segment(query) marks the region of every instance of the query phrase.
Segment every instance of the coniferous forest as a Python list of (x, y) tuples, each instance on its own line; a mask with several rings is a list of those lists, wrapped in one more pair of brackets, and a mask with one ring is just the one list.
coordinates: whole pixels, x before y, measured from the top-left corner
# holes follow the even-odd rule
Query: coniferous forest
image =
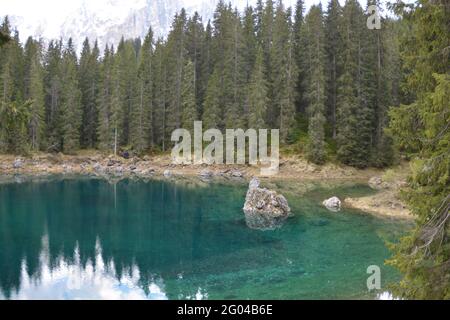
[[(450, 90), (449, 65), (450, 6), (445, 0), (420, 0), (411, 5), (397, 4), (389, 6), (391, 14), (381, 18), (381, 29), (369, 29), (366, 24), (369, 15), (357, 0), (347, 0), (342, 7), (338, 0), (330, 0), (326, 8), (316, 4), (305, 12), (303, 0), (298, 0), (295, 8), (286, 8), (281, 1), (259, 1), (255, 7), (247, 7), (242, 13), (221, 0), (211, 21), (204, 21), (197, 13), (189, 17), (183, 9), (173, 19), (171, 31), (166, 38), (157, 38), (150, 29), (144, 39), (122, 39), (118, 45), (99, 48), (95, 39), (85, 39), (79, 55), (72, 41), (29, 39), (23, 44), (5, 16), (0, 28), (0, 138), (0, 152), (10, 154), (26, 154), (38, 151), (72, 154), (84, 149), (97, 149), (111, 154), (122, 148), (138, 155), (170, 151), (173, 144), (170, 140), (172, 131), (177, 128), (192, 129), (194, 121), (202, 119), (204, 128), (278, 128), (283, 149), (303, 155), (310, 161), (317, 164), (333, 161), (359, 168), (391, 166), (401, 157), (412, 161), (412, 173), (404, 197), (418, 218), (416, 228), (398, 244), (391, 246), (395, 254), (389, 263), (401, 270), (404, 276), (394, 291), (405, 298), (450, 298), (450, 233), (449, 229), (450, 187)], [(375, 0), (369, 0), (369, 5), (379, 3)]]
[[(380, 30), (369, 30), (366, 25), (368, 15), (357, 1), (348, 1), (342, 8), (338, 1), (330, 1), (328, 7), (314, 6), (306, 13), (301, 0), (295, 8), (286, 8), (281, 1), (259, 1), (256, 7), (248, 7), (240, 13), (224, 2), (218, 3), (213, 21), (204, 22), (198, 14), (189, 17), (183, 9), (173, 19), (171, 31), (167, 39), (155, 38), (151, 29), (144, 39), (123, 39), (117, 47), (99, 48), (95, 39), (85, 39), (79, 56), (70, 38), (66, 44), (56, 39), (46, 45), (38, 39), (29, 38), (23, 46), (20, 42), (18, 33), (12, 30), (6, 16), (1, 27), (2, 34), (12, 36), (12, 41), (1, 49), (1, 97), (5, 115), (24, 118), (3, 129), (1, 151), (9, 153), (20, 153), (39, 150), (71, 154), (81, 149), (98, 149), (113, 153), (115, 145), (132, 150), (139, 154), (151, 151), (168, 151), (171, 147), (170, 134), (176, 128), (192, 128), (194, 120), (203, 120), (205, 128), (278, 128), (283, 145), (293, 145), (311, 161), (320, 164), (331, 158), (356, 167), (385, 166), (393, 162), (392, 138), (383, 131), (388, 122), (388, 107), (399, 105), (403, 97), (399, 89), (401, 77), (398, 36), (405, 24), (398, 20), (384, 19)], [(11, 107), (18, 108), (16, 114)]]

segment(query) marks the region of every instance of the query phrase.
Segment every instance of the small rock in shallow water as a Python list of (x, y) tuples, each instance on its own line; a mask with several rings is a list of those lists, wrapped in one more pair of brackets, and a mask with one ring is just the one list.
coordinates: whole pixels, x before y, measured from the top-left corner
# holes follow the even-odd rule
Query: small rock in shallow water
[(165, 176), (163, 177), (170, 178), (171, 176), (171, 171), (169, 170), (165, 170), (163, 174)]
[(340, 199), (336, 197), (331, 197), (333, 198), (328, 199), (323, 202), (323, 205), (329, 210), (335, 212), (339, 212), (341, 208), (341, 203)]
[(19, 159), (15, 159), (15, 161), (13, 163), (13, 168), (16, 169), (22, 168), (23, 164), (24, 163), (22, 159), (18, 158)]
[(237, 178), (242, 178), (243, 176), (242, 172), (241, 172), (237, 170), (231, 172), (231, 176)]
[(213, 172), (209, 170), (205, 169), (201, 171), (199, 175), (200, 177), (205, 178), (211, 178), (213, 176)]

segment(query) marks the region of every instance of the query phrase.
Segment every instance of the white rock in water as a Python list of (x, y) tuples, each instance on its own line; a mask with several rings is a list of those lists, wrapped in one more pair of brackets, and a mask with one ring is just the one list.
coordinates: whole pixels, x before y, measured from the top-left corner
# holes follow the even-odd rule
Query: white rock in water
[(231, 176), (235, 178), (241, 178), (243, 177), (243, 173), (238, 170), (233, 171), (231, 172)]
[(14, 169), (18, 169), (22, 167), (23, 165), (23, 160), (19, 158), (17, 160), (16, 158), (14, 162), (13, 163), (13, 167)]
[(332, 198), (325, 200), (323, 203), (324, 206), (331, 211), (335, 212), (339, 212), (341, 208), (341, 201), (340, 199), (336, 197), (332, 197)]
[(170, 178), (171, 176), (171, 171), (169, 170), (165, 170), (163, 174), (165, 176), (163, 177)]
[(259, 179), (255, 178), (253, 178), (250, 182), (249, 186), (249, 190), (250, 190), (254, 189), (259, 188), (260, 183)]
[(199, 175), (200, 177), (205, 178), (211, 178), (213, 176), (213, 172), (209, 170), (205, 169), (201, 171)]

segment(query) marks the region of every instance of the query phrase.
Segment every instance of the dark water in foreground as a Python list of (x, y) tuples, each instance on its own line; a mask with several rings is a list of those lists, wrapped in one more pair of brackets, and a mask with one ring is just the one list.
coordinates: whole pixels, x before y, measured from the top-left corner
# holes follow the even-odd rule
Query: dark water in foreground
[(361, 186), (349, 186), (332, 189), (313, 188), (302, 194), (288, 194), (288, 199), (295, 215), (280, 229), (273, 231), (250, 230), (246, 225), (242, 210), (246, 186), (221, 184), (192, 185), (158, 181), (145, 182), (123, 181), (113, 185), (101, 180), (89, 179), (56, 179), (46, 182), (29, 182), (0, 185), (0, 299), (279, 299), (374, 298), (377, 294), (366, 292), (367, 266), (380, 265), (382, 272), (382, 286), (397, 278), (396, 272), (382, 264), (389, 254), (384, 241), (395, 239), (405, 230), (406, 224), (345, 210), (337, 214), (323, 209), (320, 204), (322, 200), (333, 195), (347, 196), (369, 191)]

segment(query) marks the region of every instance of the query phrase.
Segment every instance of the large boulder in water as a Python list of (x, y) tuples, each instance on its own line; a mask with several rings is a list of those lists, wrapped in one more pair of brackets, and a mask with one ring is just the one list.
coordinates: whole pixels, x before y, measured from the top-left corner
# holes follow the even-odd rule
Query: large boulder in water
[(284, 221), (291, 214), (291, 210), (285, 197), (274, 191), (259, 187), (260, 184), (258, 179), (254, 178), (250, 183), (243, 210), (245, 214), (247, 224), (251, 229), (272, 230), (280, 226)]
[(328, 199), (323, 202), (323, 205), (329, 210), (333, 212), (339, 212), (341, 209), (341, 201), (340, 199), (336, 197), (331, 197), (333, 198)]

